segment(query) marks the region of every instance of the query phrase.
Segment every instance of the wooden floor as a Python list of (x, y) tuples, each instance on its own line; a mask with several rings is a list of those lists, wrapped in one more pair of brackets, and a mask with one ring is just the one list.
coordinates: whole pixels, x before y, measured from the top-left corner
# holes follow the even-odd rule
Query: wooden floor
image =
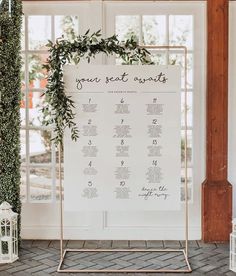
[[(184, 259), (182, 254), (166, 253), (159, 254), (146, 252), (138, 254), (134, 253), (119, 254), (115, 253), (103, 253), (99, 252), (90, 254), (80, 253), (68, 253), (64, 263), (65, 268), (96, 269), (106, 268), (107, 269), (136, 268), (141, 270), (151, 268), (180, 269), (185, 267)], [(10, 265), (0, 265), (0, 276), (11, 275), (21, 276), (36, 275), (40, 276), (55, 275), (88, 275), (80, 273), (75, 274), (61, 273), (56, 273), (59, 260), (59, 242), (55, 241), (23, 240), (21, 245), (20, 254), (20, 260)], [(189, 245), (189, 258), (193, 271), (191, 275), (236, 275), (235, 273), (229, 271), (229, 248), (228, 244), (205, 244), (199, 241), (191, 241)], [(64, 244), (67, 248), (86, 248), (90, 249), (101, 248), (120, 248), (125, 249), (129, 248), (150, 249), (162, 249), (166, 248), (179, 249), (183, 248), (184, 244), (182, 241), (65, 241)], [(174, 274), (149, 274), (140, 272), (136, 275), (187, 275), (182, 273)], [(134, 275), (134, 273), (118, 273), (114, 274), (106, 273), (99, 273), (99, 275)], [(90, 275), (98, 275), (98, 273), (91, 273)]]

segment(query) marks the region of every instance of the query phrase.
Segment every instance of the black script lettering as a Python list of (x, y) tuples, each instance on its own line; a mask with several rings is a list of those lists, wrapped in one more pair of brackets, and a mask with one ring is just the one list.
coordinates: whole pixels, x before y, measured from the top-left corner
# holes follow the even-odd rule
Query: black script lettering
[(161, 72), (162, 73), (160, 73), (157, 75), (153, 77), (141, 78), (143, 77), (134, 77), (134, 81), (136, 81), (140, 83), (141, 84), (145, 84), (147, 82), (153, 82), (157, 83), (158, 82), (162, 83), (166, 83), (168, 79), (165, 74)]
[(120, 76), (114, 77), (115, 76), (111, 77), (106, 77), (106, 79), (105, 83), (107, 84), (111, 82), (127, 82), (128, 80), (127, 76), (129, 75), (125, 72)]
[(91, 83), (95, 82), (98, 83), (102, 80), (97, 77), (94, 78), (80, 78), (82, 79), (76, 78), (77, 88), (79, 90), (81, 90), (83, 87), (83, 83)]

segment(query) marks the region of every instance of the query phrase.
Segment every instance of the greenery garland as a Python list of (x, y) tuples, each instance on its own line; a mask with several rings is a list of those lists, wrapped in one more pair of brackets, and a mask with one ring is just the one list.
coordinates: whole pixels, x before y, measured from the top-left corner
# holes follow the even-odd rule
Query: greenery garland
[(67, 127), (71, 130), (71, 136), (72, 140), (77, 140), (78, 136), (78, 129), (74, 121), (75, 117), (74, 107), (74, 103), (72, 99), (64, 93), (63, 70), (63, 65), (73, 62), (77, 65), (82, 57), (88, 60), (88, 64), (91, 60), (91, 58), (95, 58), (97, 54), (102, 53), (109, 55), (115, 55), (121, 58), (124, 64), (153, 64), (150, 60), (150, 53), (144, 48), (140, 48), (136, 40), (132, 37), (124, 42), (119, 41), (116, 35), (110, 37), (105, 39), (101, 38), (101, 33), (100, 31), (90, 34), (88, 30), (84, 35), (80, 35), (73, 41), (66, 40), (63, 38), (57, 40), (54, 45), (50, 40), (48, 44), (50, 54), (46, 65), (44, 65), (48, 73), (48, 82), (45, 94), (45, 103), (43, 109), (42, 109), (44, 117), (43, 122), (45, 126), (54, 125), (55, 136), (53, 139), (56, 144), (62, 143), (64, 131)]
[(20, 192), (20, 99), (21, 81), (20, 77), (21, 65), (21, 58), (20, 54), (21, 40), (22, 4), (21, 0), (12, 0), (12, 6), (11, 17), (8, 13), (8, 1), (1, 1), (0, 18), (0, 70), (0, 203), (7, 201), (13, 206), (13, 210), (19, 214), (19, 235), (20, 233), (20, 215), (21, 211)]

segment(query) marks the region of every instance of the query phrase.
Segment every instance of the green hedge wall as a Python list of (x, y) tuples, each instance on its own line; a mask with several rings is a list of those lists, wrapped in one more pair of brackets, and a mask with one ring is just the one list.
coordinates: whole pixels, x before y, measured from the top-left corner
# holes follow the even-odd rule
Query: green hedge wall
[[(22, 0), (12, 0), (12, 14), (10, 18), (8, 15), (8, 0), (3, 0), (0, 9), (0, 25), (1, 29), (0, 54), (0, 133), (0, 202), (7, 201), (13, 206), (13, 210), (19, 214), (21, 213), (20, 190), (20, 100), (21, 80), (20, 76), (21, 68), (21, 58), (20, 54), (21, 42), (22, 4)], [(19, 234), (20, 232), (20, 215), (19, 217)]]

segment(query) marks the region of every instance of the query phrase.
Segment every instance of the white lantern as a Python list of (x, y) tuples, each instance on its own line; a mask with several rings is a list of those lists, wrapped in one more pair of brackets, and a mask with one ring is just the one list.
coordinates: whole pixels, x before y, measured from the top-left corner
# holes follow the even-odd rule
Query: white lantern
[(230, 270), (231, 270), (235, 272), (236, 272), (236, 219), (233, 219), (232, 224), (232, 233), (230, 235)]
[(11, 263), (17, 260), (18, 258), (18, 241), (17, 234), (18, 236), (17, 225), (17, 218), (18, 214), (12, 211), (12, 207), (9, 203), (5, 202), (3, 202), (0, 206), (0, 263)]

